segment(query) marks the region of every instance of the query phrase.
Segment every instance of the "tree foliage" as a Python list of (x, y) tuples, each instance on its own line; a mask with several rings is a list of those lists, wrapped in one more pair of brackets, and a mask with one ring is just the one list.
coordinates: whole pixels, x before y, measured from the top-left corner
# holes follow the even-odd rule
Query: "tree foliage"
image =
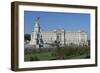
[(30, 34), (24, 34), (24, 40), (29, 40), (30, 42), (31, 38)]

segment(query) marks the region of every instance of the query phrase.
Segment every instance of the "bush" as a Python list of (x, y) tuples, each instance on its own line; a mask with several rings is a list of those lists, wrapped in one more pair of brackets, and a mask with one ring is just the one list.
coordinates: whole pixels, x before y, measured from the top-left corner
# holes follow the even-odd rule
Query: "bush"
[(69, 46), (67, 47), (57, 48), (56, 51), (56, 55), (60, 58), (67, 58), (68, 56), (68, 58), (72, 56), (73, 58), (73, 56), (77, 56), (86, 55), (85, 59), (86, 58), (89, 58), (90, 54), (90, 48), (86, 46), (86, 47), (81, 46), (83, 47), (74, 47), (70, 46), (69, 48)]
[(32, 57), (30, 57), (30, 61), (39, 61), (39, 58), (36, 56)]

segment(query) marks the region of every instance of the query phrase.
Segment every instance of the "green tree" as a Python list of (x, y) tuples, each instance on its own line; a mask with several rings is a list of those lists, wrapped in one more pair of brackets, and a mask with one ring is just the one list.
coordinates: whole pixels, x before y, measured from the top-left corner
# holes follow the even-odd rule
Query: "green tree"
[(29, 40), (30, 42), (31, 39), (30, 34), (24, 34), (24, 40)]

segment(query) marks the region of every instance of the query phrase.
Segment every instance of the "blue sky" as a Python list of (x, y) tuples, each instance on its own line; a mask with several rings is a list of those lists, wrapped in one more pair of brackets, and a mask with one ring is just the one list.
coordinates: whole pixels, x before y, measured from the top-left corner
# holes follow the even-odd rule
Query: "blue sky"
[(67, 31), (76, 31), (81, 30), (87, 32), (89, 38), (90, 34), (90, 14), (78, 13), (69, 13), (55, 12), (48, 12), (34, 11), (24, 11), (24, 32), (27, 33), (31, 33), (33, 30), (34, 24), (36, 17), (40, 16), (38, 17), (40, 17), (40, 22), (41, 30), (44, 31), (51, 31), (55, 29), (63, 28)]

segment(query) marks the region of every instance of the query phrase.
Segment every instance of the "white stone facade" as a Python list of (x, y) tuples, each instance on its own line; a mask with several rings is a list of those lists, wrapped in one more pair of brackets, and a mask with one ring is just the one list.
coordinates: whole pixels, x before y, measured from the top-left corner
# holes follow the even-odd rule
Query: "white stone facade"
[(39, 23), (39, 16), (36, 20), (34, 27), (34, 29), (32, 33), (31, 34), (31, 38), (30, 45), (33, 45), (37, 48), (41, 47), (40, 46), (44, 47), (46, 43), (47, 44), (52, 44), (56, 41), (59, 41), (61, 46), (74, 44), (75, 45), (88, 45), (88, 41), (86, 32), (80, 31), (73, 32), (67, 31), (66, 31), (63, 29), (59, 29), (51, 31), (40, 31), (41, 29)]

